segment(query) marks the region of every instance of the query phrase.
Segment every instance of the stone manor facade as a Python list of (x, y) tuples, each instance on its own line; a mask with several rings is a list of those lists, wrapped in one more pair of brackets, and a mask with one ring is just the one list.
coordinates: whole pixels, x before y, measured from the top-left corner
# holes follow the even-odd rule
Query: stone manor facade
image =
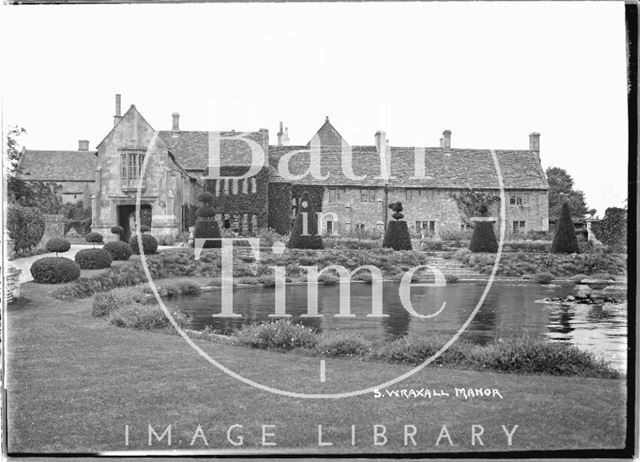
[[(403, 201), (405, 218), (414, 231), (436, 237), (446, 232), (466, 229), (469, 225), (457, 198), (467, 190), (495, 196), (499, 194), (499, 183), (491, 150), (453, 148), (451, 132), (445, 129), (438, 147), (401, 147), (390, 145), (384, 132), (376, 132), (369, 146), (352, 146), (339, 134), (328, 118), (306, 145), (289, 145), (288, 130), (280, 126), (276, 143), (271, 145), (267, 129), (247, 132), (225, 131), (216, 132), (180, 130), (179, 114), (173, 113), (171, 130), (155, 131), (133, 104), (122, 115), (120, 95), (116, 95), (114, 123), (105, 138), (91, 151), (87, 140), (81, 140), (76, 151), (24, 150), (20, 176), (25, 180), (57, 182), (65, 202), (83, 200), (92, 209), (92, 229), (113, 240), (110, 228), (117, 225), (125, 227), (127, 238), (137, 218), (151, 227), (151, 233), (157, 236), (175, 234), (189, 228), (197, 196), (204, 189), (215, 195), (220, 225), (249, 235), (258, 228), (269, 226), (284, 234), (288, 232), (302, 191), (310, 191), (317, 212), (322, 212), (322, 233), (345, 234), (383, 229), (390, 216), (388, 203)], [(540, 134), (531, 133), (528, 149), (494, 151), (501, 170), (506, 202), (507, 234), (548, 230), (548, 183), (540, 162)], [(221, 176), (236, 177), (251, 173), (248, 177), (221, 180), (210, 170), (212, 152), (219, 161)], [(142, 217), (135, 214), (136, 197), (141, 176), (140, 198)], [(264, 153), (264, 163), (250, 171), (255, 161), (255, 151)], [(490, 208), (491, 215), (498, 217), (499, 199)]]

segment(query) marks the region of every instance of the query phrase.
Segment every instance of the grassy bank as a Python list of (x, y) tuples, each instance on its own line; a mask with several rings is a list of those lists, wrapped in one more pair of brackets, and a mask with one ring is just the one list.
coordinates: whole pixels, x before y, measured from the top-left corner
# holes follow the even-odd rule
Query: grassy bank
[[(434, 389), (449, 392), (450, 397), (410, 399), (390, 397), (376, 398), (373, 393), (341, 400), (309, 400), (289, 398), (260, 391), (231, 378), (204, 361), (178, 336), (115, 327), (91, 315), (91, 299), (58, 300), (50, 297), (51, 286), (30, 283), (23, 286), (23, 299), (10, 306), (7, 312), (8, 334), (7, 404), (9, 428), (8, 440), (9, 452), (93, 451), (139, 449), (167, 449), (166, 442), (147, 446), (147, 425), (161, 433), (169, 423), (172, 427), (172, 449), (203, 449), (364, 453), (405, 452), (435, 452), (495, 450), (617, 448), (624, 444), (625, 412), (625, 381), (621, 380), (507, 374), (429, 367), (397, 385), (397, 389)], [(326, 382), (319, 382), (319, 358), (196, 341), (201, 348), (224, 365), (260, 383), (305, 393), (330, 393), (364, 388), (390, 379), (410, 370), (410, 365), (372, 361), (365, 364), (351, 359), (326, 358)], [(498, 389), (502, 398), (463, 399), (454, 395), (456, 387)], [(225, 433), (232, 424), (243, 424), (244, 447), (235, 448), (227, 442)], [(373, 424), (385, 425), (389, 439), (385, 446), (374, 446), (372, 439)], [(261, 428), (272, 424), (277, 447), (261, 447)], [(471, 424), (484, 426), (483, 446), (470, 446)], [(417, 426), (416, 446), (403, 444), (403, 425)], [(450, 431), (454, 445), (434, 444), (444, 423)], [(324, 438), (335, 443), (332, 447), (318, 447), (317, 425), (323, 425)], [(520, 425), (509, 447), (501, 427)], [(209, 445), (201, 439), (190, 445), (197, 426), (201, 424)], [(358, 426), (356, 446), (350, 444), (350, 425)], [(130, 425), (130, 445), (125, 447), (124, 427)]]

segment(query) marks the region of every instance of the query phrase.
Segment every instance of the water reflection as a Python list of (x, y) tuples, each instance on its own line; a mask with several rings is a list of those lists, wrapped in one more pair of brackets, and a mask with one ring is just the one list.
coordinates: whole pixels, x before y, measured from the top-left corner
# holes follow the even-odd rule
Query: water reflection
[[(532, 284), (496, 283), (489, 292), (482, 306), (461, 337), (474, 343), (485, 344), (513, 337), (521, 337), (525, 331), (532, 337), (546, 337), (557, 341), (570, 342), (582, 348), (602, 353), (619, 368), (624, 370), (626, 361), (627, 335), (626, 305), (581, 305), (565, 306), (558, 304), (535, 302), (547, 297), (563, 297), (572, 293), (573, 286), (547, 286)], [(307, 309), (307, 288), (303, 285), (289, 285), (286, 289), (286, 301), (287, 313), (292, 315), (291, 319), (323, 332), (343, 332), (358, 333), (374, 342), (385, 341), (406, 335), (425, 336), (450, 336), (460, 329), (476, 306), (485, 288), (484, 283), (452, 284), (444, 288), (414, 287), (410, 293), (414, 309), (421, 314), (435, 313), (445, 301), (447, 307), (435, 318), (420, 319), (410, 315), (401, 304), (398, 292), (398, 284), (384, 283), (383, 308), (388, 317), (382, 318), (365, 317), (371, 312), (371, 285), (353, 284), (351, 290), (351, 312), (356, 316), (352, 318), (335, 318), (339, 311), (339, 287), (319, 286), (318, 308), (321, 318), (301, 318)], [(200, 329), (209, 326), (218, 332), (227, 334), (244, 324), (272, 319), (267, 316), (274, 312), (275, 290), (259, 287), (234, 290), (234, 312), (242, 314), (242, 318), (213, 318), (212, 314), (220, 312), (220, 291), (205, 293), (199, 296), (187, 296), (172, 300), (171, 304), (192, 317), (191, 328)]]

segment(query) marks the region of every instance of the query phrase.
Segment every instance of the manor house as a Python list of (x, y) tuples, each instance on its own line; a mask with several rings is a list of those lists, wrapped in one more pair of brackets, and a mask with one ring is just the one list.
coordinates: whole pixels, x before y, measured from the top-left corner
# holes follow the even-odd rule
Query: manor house
[[(271, 145), (267, 129), (247, 132), (181, 130), (179, 114), (173, 113), (171, 130), (156, 131), (133, 104), (122, 115), (120, 95), (116, 95), (114, 123), (104, 139), (91, 151), (87, 140), (81, 140), (77, 150), (55, 151), (24, 149), (18, 176), (25, 180), (55, 183), (66, 202), (85, 201), (92, 209), (92, 230), (112, 239), (111, 226), (122, 225), (128, 238), (135, 219), (135, 204), (139, 185), (142, 216), (138, 218), (151, 227), (151, 233), (158, 236), (184, 231), (193, 224), (193, 211), (200, 191), (209, 190), (214, 196), (220, 226), (248, 233), (260, 227), (271, 227), (283, 234), (288, 232), (296, 212), (297, 202), (304, 191), (309, 191), (316, 211), (322, 213), (322, 233), (344, 234), (375, 229), (382, 230), (390, 216), (388, 204), (401, 200), (409, 227), (421, 233), (437, 236), (448, 231), (458, 231), (471, 226), (458, 198), (468, 190), (498, 196), (499, 182), (491, 150), (453, 148), (451, 131), (445, 130), (438, 147), (404, 147), (390, 145), (384, 132), (376, 132), (369, 146), (350, 145), (327, 119), (306, 145), (289, 145), (288, 131), (281, 123), (276, 142)], [(507, 232), (513, 234), (534, 230), (548, 231), (548, 183), (540, 162), (539, 133), (531, 133), (528, 150), (494, 150), (501, 171), (506, 200)], [(490, 213), (497, 218), (500, 204), (498, 199), (490, 206)], [(262, 164), (255, 164), (262, 154)]]

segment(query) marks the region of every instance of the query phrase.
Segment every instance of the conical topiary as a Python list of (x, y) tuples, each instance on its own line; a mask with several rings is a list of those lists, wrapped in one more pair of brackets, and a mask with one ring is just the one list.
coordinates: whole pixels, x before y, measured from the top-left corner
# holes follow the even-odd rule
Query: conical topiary
[[(310, 200), (309, 194), (306, 190), (302, 195), (293, 227), (291, 231), (291, 236), (287, 246), (288, 248), (307, 249), (324, 249), (322, 238), (318, 233), (318, 228), (317, 217)], [(306, 221), (306, 232), (303, 236), (303, 222)]]
[(198, 196), (198, 200), (204, 204), (196, 210), (196, 222), (194, 234), (194, 241), (192, 245), (195, 246), (195, 239), (200, 239), (205, 238), (210, 239), (204, 242), (203, 248), (221, 248), (221, 236), (218, 224), (215, 218), (216, 213), (212, 205), (215, 196), (208, 192), (203, 192)]
[(396, 202), (388, 205), (388, 207), (394, 212), (392, 215), (393, 221), (388, 222), (383, 242), (383, 247), (391, 248), (395, 250), (412, 250), (412, 246), (408, 227), (406, 221), (401, 220), (404, 216), (402, 213), (403, 207), (401, 202)]
[[(494, 232), (493, 221), (485, 221), (479, 220), (475, 222), (469, 248), (471, 252), (480, 252), (497, 253), (498, 245)], [(479, 208), (480, 217), (484, 218), (488, 217), (488, 208), (484, 205)]]
[(571, 217), (570, 209), (568, 204), (564, 202), (561, 212), (558, 223), (556, 232), (553, 239), (551, 250), (554, 253), (578, 253), (579, 249), (574, 226)]

